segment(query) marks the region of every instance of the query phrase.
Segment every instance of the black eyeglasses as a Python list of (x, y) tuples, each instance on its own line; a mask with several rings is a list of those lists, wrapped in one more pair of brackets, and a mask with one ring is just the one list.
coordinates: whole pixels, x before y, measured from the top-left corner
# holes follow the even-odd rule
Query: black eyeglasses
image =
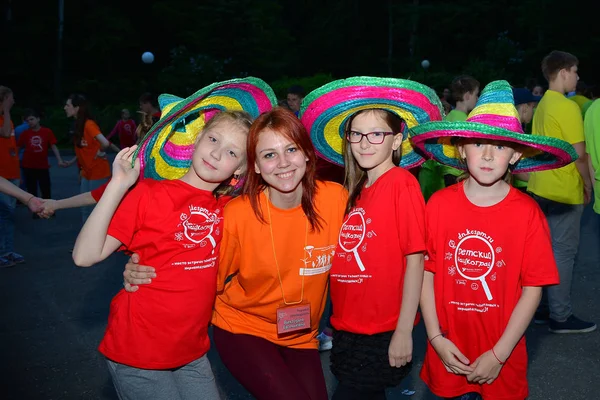
[(390, 135), (394, 135), (394, 132), (372, 132), (364, 133), (353, 131), (349, 131), (346, 135), (347, 140), (351, 143), (360, 143), (363, 137), (366, 137), (368, 142), (372, 144), (382, 144), (386, 136)]

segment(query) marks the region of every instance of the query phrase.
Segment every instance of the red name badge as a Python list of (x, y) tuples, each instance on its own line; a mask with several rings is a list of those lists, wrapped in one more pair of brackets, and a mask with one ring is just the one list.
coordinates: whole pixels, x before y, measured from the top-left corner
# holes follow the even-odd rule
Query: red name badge
[(310, 317), (310, 304), (298, 304), (300, 305), (288, 306), (284, 306), (277, 309), (277, 323), (278, 335), (284, 335), (310, 329), (311, 328)]

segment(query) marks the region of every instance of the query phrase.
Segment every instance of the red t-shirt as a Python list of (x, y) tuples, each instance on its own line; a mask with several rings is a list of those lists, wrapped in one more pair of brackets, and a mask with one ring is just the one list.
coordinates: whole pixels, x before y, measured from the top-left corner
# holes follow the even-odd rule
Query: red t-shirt
[[(426, 209), (427, 249), (426, 271), (434, 273), (434, 285), (436, 308), (441, 330), (471, 362), (493, 347), (502, 335), (525, 286), (540, 286), (558, 284), (559, 278), (553, 254), (549, 229), (545, 218), (536, 202), (530, 197), (511, 187), (508, 196), (497, 204), (489, 207), (479, 207), (470, 202), (464, 193), (462, 182), (437, 192), (429, 199)], [(441, 397), (454, 397), (469, 392), (479, 392), (485, 400), (522, 400), (528, 396), (527, 375), (527, 356), (524, 336), (518, 343), (503, 367), (498, 378), (491, 385), (468, 384), (465, 376), (447, 372), (435, 350), (428, 344), (421, 376), (432, 392)]]
[(340, 231), (336, 253), (330, 274), (330, 292), (333, 310), (330, 322), (335, 329), (361, 334), (373, 334), (395, 330), (400, 313), (404, 280), (406, 269), (406, 255), (425, 251), (425, 204), (417, 181), (411, 173), (399, 167), (394, 167), (382, 175), (372, 186), (363, 189), (356, 205), (346, 217)]
[(106, 333), (99, 347), (100, 352), (116, 362), (143, 369), (167, 369), (182, 366), (204, 355), (209, 349), (208, 327), (211, 319), (216, 292), (218, 257), (223, 228), (223, 207), (229, 198), (216, 199), (211, 192), (200, 190), (178, 180), (157, 181), (146, 179), (133, 188), (122, 201), (109, 226), (108, 233), (123, 244), (121, 250), (138, 253), (143, 264), (150, 265), (156, 268), (157, 276), (150, 285), (142, 285), (137, 292), (131, 293), (121, 290), (112, 300)]
[(49, 128), (42, 127), (37, 131), (30, 129), (27, 130), (20, 135), (18, 142), (18, 146), (24, 148), (23, 158), (20, 165), (24, 168), (39, 169), (46, 169), (50, 168), (48, 160), (48, 151), (51, 145), (55, 145), (57, 141), (52, 131)]
[(110, 178), (106, 183), (99, 187), (91, 191), (90, 193), (93, 198), (96, 202), (96, 203), (99, 202), (100, 199), (104, 193), (107, 187), (110, 182)]
[(129, 147), (133, 146), (136, 142), (136, 125), (133, 119), (123, 120), (122, 119), (118, 121), (108, 137), (108, 138), (112, 137), (117, 132), (121, 148)]

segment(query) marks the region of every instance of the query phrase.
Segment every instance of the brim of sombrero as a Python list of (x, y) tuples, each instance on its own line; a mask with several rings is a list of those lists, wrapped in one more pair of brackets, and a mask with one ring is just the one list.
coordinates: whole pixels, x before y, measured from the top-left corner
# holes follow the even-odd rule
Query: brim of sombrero
[(142, 170), (141, 176), (157, 179), (176, 179), (182, 176), (190, 168), (195, 138), (207, 121), (218, 112), (226, 110), (242, 110), (248, 112), (252, 118), (256, 118), (262, 113), (270, 110), (277, 102), (276, 97), (271, 87), (260, 78), (248, 77), (214, 83), (201, 89), (184, 99), (168, 94), (164, 94), (159, 97), (162, 114), (160, 120), (154, 124), (142, 140), (135, 154), (139, 157)]
[(416, 126), (411, 129), (411, 139), (414, 145), (432, 158), (441, 163), (462, 170), (467, 170), (466, 165), (461, 161), (455, 145), (452, 139), (458, 138), (479, 139), (509, 142), (525, 147), (523, 155), (512, 171), (513, 173), (532, 172), (559, 168), (577, 160), (577, 155), (572, 145), (562, 140), (554, 138), (522, 133), (517, 133), (501, 128), (475, 122), (459, 122), (435, 121)]
[[(340, 166), (344, 165), (342, 150), (345, 134), (344, 130), (347, 120), (358, 111), (369, 109), (383, 109), (394, 113), (404, 120), (408, 128), (433, 120), (441, 120), (444, 114), (442, 104), (435, 92), (430, 88), (417, 82), (401, 79), (369, 77), (355, 77), (331, 82), (308, 94), (304, 99), (301, 108), (301, 119), (311, 138), (317, 152), (323, 158)], [(424, 158), (414, 150), (408, 136), (408, 130), (405, 131), (402, 146), (402, 155), (400, 166), (409, 169), (417, 166), (424, 162)]]

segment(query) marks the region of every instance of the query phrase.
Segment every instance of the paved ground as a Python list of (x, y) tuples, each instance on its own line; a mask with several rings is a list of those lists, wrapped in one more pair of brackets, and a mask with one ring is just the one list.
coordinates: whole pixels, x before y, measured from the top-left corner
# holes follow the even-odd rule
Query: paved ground
[[(103, 360), (96, 349), (104, 331), (110, 299), (121, 287), (121, 275), (125, 257), (119, 253), (90, 269), (75, 268), (69, 253), (80, 227), (80, 210), (67, 210), (59, 212), (56, 218), (49, 220), (33, 220), (24, 207), (18, 207), (17, 214), (16, 249), (27, 258), (27, 264), (0, 271), (0, 356), (2, 361), (0, 375), (0, 399), (72, 400), (91, 399), (115, 400), (116, 396)], [(598, 332), (585, 335), (551, 335), (543, 327), (531, 326), (527, 333), (530, 357), (530, 400), (600, 399), (600, 349)], [(600, 322), (600, 308), (595, 306), (600, 297), (599, 238), (597, 219), (588, 208), (583, 219), (581, 246), (573, 288), (575, 309), (580, 316)], [(418, 371), (423, 358), (425, 337), (423, 326), (419, 325), (415, 337), (415, 370), (401, 386), (389, 392), (389, 399), (408, 399), (400, 393), (402, 389), (416, 390), (412, 400), (435, 400), (418, 378)], [(209, 355), (225, 399), (252, 399), (220, 363), (217, 353), (211, 350)], [(53, 197), (62, 198), (77, 194), (75, 169), (62, 169), (52, 167)], [(336, 384), (328, 369), (328, 353), (322, 353), (322, 359), (330, 392)]]

